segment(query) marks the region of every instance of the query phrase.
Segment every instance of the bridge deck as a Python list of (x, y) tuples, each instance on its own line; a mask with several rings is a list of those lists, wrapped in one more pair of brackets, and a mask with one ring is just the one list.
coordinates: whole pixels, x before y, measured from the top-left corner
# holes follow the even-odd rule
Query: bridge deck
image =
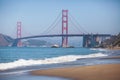
[(65, 36), (69, 37), (73, 37), (86, 36), (96, 36), (103, 37), (112, 36), (109, 34), (52, 34), (48, 35), (39, 35), (31, 36), (19, 38), (16, 39), (25, 39), (32, 38), (45, 37), (60, 37), (64, 36), (67, 37)]
[(62, 36), (69, 37), (82, 37), (80, 36), (84, 37), (85, 36), (90, 37), (88, 36), (97, 37), (95, 36), (102, 37), (110, 37), (112, 35), (108, 34), (52, 34), (50, 35), (38, 35), (25, 37), (20, 38), (16, 38), (13, 43), (12, 46), (17, 46), (17, 42), (18, 44), (19, 40), (24, 39), (34, 38), (45, 37), (64, 37)]

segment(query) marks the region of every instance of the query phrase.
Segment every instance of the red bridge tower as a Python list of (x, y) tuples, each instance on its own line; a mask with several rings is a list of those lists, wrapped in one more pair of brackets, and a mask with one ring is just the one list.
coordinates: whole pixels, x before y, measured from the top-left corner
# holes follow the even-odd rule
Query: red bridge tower
[[(62, 10), (62, 34), (63, 34), (67, 35), (68, 33), (68, 10)], [(62, 47), (68, 47), (68, 37), (66, 36), (62, 36)]]
[[(21, 38), (21, 22), (17, 22), (17, 38)], [(19, 47), (23, 46), (22, 45), (22, 42), (20, 40), (17, 45)]]

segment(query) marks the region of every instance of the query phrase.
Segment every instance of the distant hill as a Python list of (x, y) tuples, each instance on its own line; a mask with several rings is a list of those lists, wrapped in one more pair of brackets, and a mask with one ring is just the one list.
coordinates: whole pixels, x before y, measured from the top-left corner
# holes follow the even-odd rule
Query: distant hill
[(14, 39), (9, 36), (1, 34), (0, 35), (0, 46), (8, 46), (12, 43)]
[(26, 46), (33, 46), (37, 47), (47, 45), (47, 41), (34, 39), (30, 39), (28, 40), (23, 42), (23, 45)]

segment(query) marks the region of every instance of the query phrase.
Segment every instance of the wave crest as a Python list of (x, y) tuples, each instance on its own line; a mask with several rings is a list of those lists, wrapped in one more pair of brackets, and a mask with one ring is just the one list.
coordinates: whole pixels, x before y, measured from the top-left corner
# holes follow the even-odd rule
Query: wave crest
[(27, 66), (36, 65), (49, 64), (62, 63), (66, 62), (75, 61), (78, 59), (83, 58), (92, 58), (97, 57), (108, 56), (106, 54), (100, 53), (96, 53), (96, 54), (82, 55), (71, 55), (61, 56), (59, 57), (47, 58), (43, 60), (35, 60), (29, 59), (31, 60), (20, 59), (16, 61), (7, 63), (0, 63), (0, 70), (5, 70), (19, 67), (21, 67), (25, 66), (23, 67)]

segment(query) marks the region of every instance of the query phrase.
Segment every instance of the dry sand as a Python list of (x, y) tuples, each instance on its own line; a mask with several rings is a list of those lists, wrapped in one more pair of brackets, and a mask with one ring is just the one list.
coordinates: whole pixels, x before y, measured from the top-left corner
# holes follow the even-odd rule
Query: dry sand
[(70, 78), (74, 80), (120, 80), (120, 64), (105, 64), (103, 65), (86, 66), (78, 67), (60, 68), (53, 69), (43, 70), (38, 70), (30, 72), (33, 74), (31, 75), (37, 75), (44, 76), (42, 75), (47, 76), (52, 76), (59, 77)]

